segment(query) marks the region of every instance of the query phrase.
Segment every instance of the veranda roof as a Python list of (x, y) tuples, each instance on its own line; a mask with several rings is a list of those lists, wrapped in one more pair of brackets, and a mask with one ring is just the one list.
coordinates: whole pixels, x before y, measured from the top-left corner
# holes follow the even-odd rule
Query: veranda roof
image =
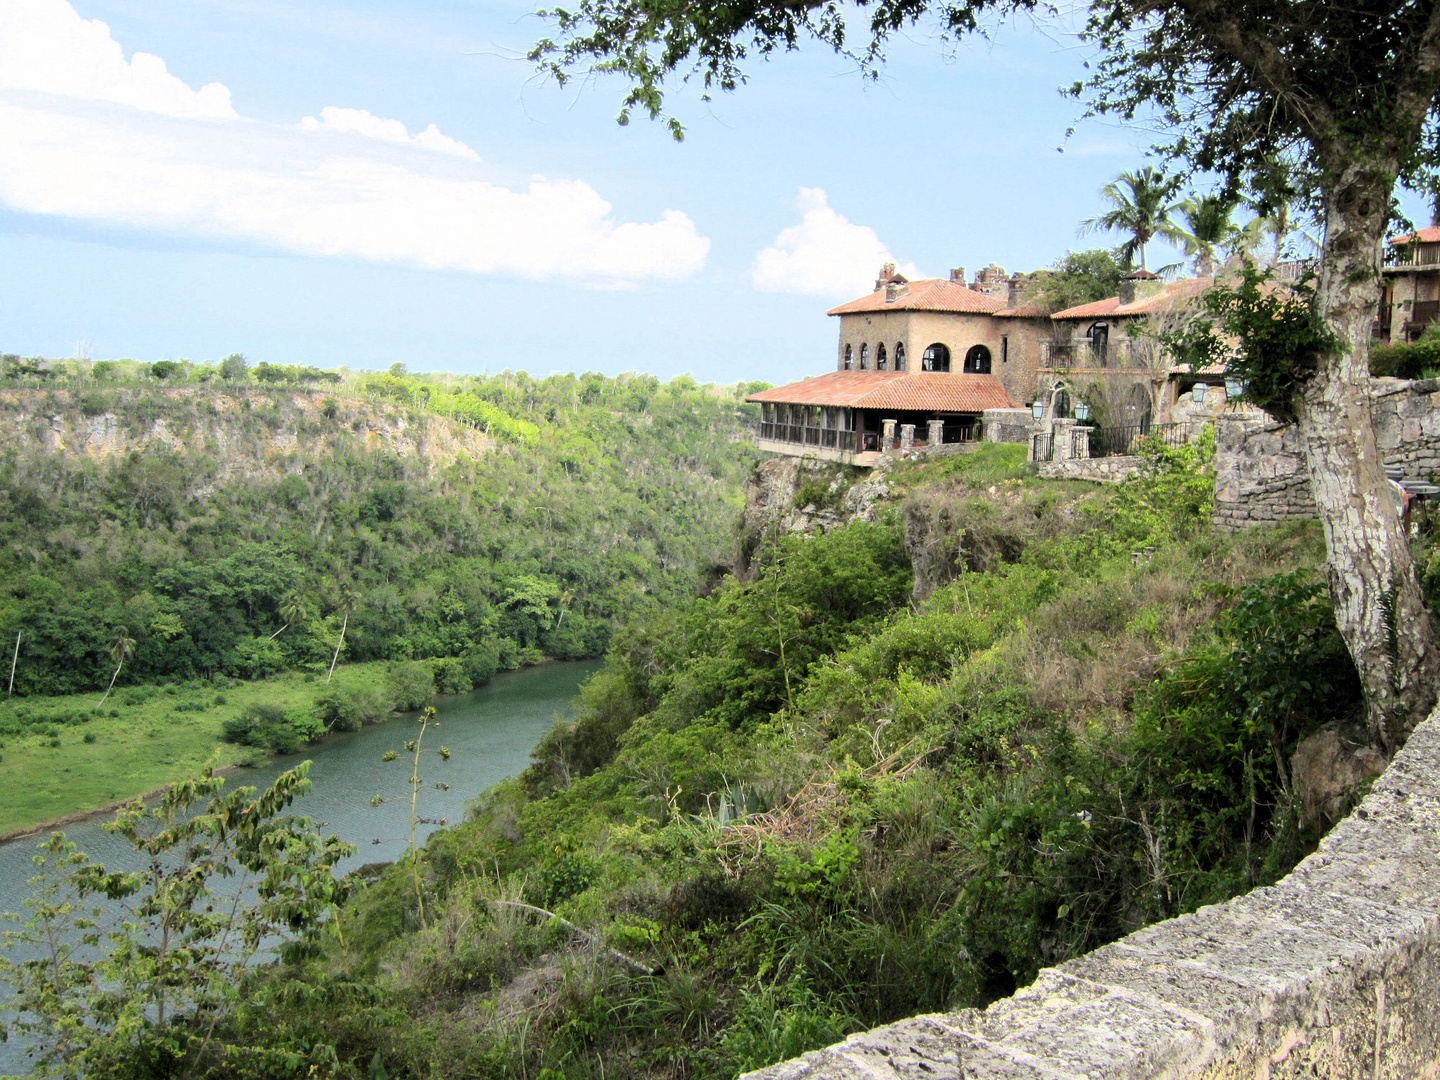
[(904, 411), (977, 413), (989, 408), (1017, 408), (1000, 382), (994, 375), (961, 374), (934, 372), (884, 372), (838, 371), (749, 395), (746, 401)]

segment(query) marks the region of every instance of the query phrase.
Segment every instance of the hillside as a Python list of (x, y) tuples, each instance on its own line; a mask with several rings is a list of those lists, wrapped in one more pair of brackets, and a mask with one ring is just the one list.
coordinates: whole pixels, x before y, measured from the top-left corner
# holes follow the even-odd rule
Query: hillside
[[(865, 473), (771, 460), (754, 474), (739, 546), (747, 571), (702, 596), (634, 618), (612, 641), (605, 668), (584, 687), (581, 716), (540, 742), (528, 772), (479, 796), (468, 822), (435, 835), (416, 857), (350, 881), (343, 927), (314, 957), (265, 975), (233, 1016), (225, 1038), (314, 1062), (313, 1046), (332, 1047), (331, 1075), (550, 1077), (729, 1077), (903, 1015), (988, 1002), (1031, 980), (1037, 970), (1147, 925), (1279, 878), (1364, 786), (1316, 794), (1333, 776), (1304, 773), (1305, 746), (1354, 731), (1360, 692), (1315, 573), (1323, 550), (1314, 526), (1233, 537), (1209, 531), (1208, 442), (1173, 450), (1155, 446), (1145, 475), (1116, 489), (1035, 479), (1017, 447), (985, 447), (974, 455)], [(296, 1001), (322, 994), (335, 1005), (303, 1011), (277, 1002), (280, 986)]]
[[(85, 724), (108, 684), (167, 683), (204, 702), (236, 679), (266, 679), (286, 670), (325, 676), (332, 661), (413, 665), (389, 679), (389, 697), (327, 703), (317, 728), (309, 693), (280, 728), (266, 728), (266, 746), (314, 739), (343, 712), (347, 723), (485, 682), (493, 672), (543, 660), (600, 655), (618, 626), (691, 597), (731, 557), (741, 486), (756, 454), (744, 440), (745, 411), (737, 390), (643, 377), (414, 376), (398, 370), (350, 378), (321, 390), (256, 381), (77, 374), (0, 386), (0, 638), (15, 661), (12, 703), (0, 705), (0, 739), (46, 742), (59, 724)], [(202, 726), (212, 746), (220, 731), (217, 715), (169, 717), (169, 724)], [(54, 789), (48, 806), (85, 809)], [(199, 745), (176, 755), (176, 762), (207, 759)], [(47, 695), (92, 697), (45, 704)]]

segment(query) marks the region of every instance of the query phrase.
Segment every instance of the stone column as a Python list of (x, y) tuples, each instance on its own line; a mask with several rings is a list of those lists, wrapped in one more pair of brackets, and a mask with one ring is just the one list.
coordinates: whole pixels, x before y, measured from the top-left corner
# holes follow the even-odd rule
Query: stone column
[(1056, 419), (1051, 421), (1051, 431), (1053, 442), (1052, 460), (1071, 460), (1074, 456), (1074, 445), (1071, 436), (1077, 422), (1073, 419)]
[(937, 447), (943, 444), (943, 420), (937, 419), (933, 419), (928, 422), (928, 445), (932, 447)]
[(881, 448), (882, 452), (889, 452), (893, 446), (896, 432), (897, 420), (893, 419), (882, 419), (882, 444)]
[(900, 448), (902, 452), (911, 450), (914, 445), (915, 424), (905, 424), (900, 426)]
[(1073, 435), (1074, 456), (1078, 459), (1088, 460), (1090, 456), (1089, 441), (1089, 436), (1093, 428), (1086, 426), (1076, 426)]

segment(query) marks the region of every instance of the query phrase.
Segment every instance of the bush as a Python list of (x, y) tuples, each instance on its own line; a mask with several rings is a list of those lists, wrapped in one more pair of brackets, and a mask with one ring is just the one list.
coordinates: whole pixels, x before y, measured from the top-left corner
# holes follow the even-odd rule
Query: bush
[(470, 690), (474, 684), (469, 681), (464, 662), (457, 658), (433, 658), (423, 662), (432, 676), (435, 692), (442, 694), (459, 694)]
[(392, 696), (395, 709), (402, 711), (412, 711), (423, 707), (432, 700), (436, 692), (435, 680), (426, 664), (418, 661), (410, 661), (397, 664), (385, 676), (385, 686)]
[(288, 714), (280, 707), (253, 703), (235, 717), (225, 721), (222, 726), (223, 741), (241, 745), (262, 747), (273, 752), (284, 754), (296, 753), (308, 742), (318, 741), (327, 729), (314, 712), (306, 710), (296, 710)]
[(480, 686), (489, 682), (500, 668), (500, 658), (499, 651), (493, 643), (489, 641), (472, 646), (462, 658), (466, 676), (472, 686)]
[(1433, 377), (1440, 372), (1440, 326), (1432, 325), (1426, 328), (1419, 339), (1414, 342), (1397, 342), (1391, 345), (1372, 348), (1370, 355), (1370, 372), (1372, 376), (1411, 379)]

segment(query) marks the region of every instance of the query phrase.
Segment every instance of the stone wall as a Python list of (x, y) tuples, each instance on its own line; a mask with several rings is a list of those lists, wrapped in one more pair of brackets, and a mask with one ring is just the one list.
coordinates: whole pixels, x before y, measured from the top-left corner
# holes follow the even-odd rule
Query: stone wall
[[(1216, 434), (1216, 480), (1214, 521), (1218, 527), (1234, 529), (1281, 522), (1291, 518), (1314, 518), (1315, 509), (1298, 432), (1293, 426), (1277, 424), (1259, 413), (1235, 413), (1218, 416)], [(1401, 465), (1405, 480), (1428, 482), (1440, 468), (1440, 380), (1405, 381), (1390, 379), (1375, 379), (1372, 422), (1380, 452), (1387, 464)]]
[(1440, 1078), (1440, 714), (1439, 709), (1414, 734), (1358, 809), (1329, 833), (1317, 850), (1279, 884), (1153, 927), (1042, 973), (1033, 985), (987, 1009), (921, 1016), (851, 1037), (840, 1044), (749, 1075), (770, 1080), (1045, 1080), (1172, 1078)]
[(1142, 457), (1135, 455), (1118, 455), (1105, 457), (1036, 462), (1037, 474), (1042, 479), (1074, 479), (1101, 482), (1118, 483), (1131, 477), (1139, 470), (1144, 461)]

